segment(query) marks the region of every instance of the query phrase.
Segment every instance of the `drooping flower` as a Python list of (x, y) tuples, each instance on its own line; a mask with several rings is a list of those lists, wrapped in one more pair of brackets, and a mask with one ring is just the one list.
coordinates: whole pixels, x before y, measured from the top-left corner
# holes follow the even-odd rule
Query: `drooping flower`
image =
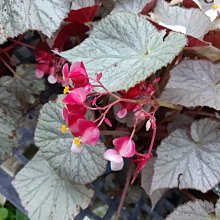
[(65, 85), (69, 85), (73, 84), (73, 85), (75, 88), (84, 87), (88, 85), (89, 83), (89, 79), (84, 65), (83, 62), (76, 62), (71, 65), (70, 70), (69, 69), (68, 63), (66, 63), (63, 67), (62, 72), (63, 76), (63, 80), (65, 84)]
[(65, 104), (74, 105), (82, 105), (86, 100), (86, 93), (84, 89), (82, 88), (77, 88), (72, 90), (71, 90), (63, 100), (63, 101)]
[(132, 139), (128, 136), (122, 136), (124, 137), (117, 138), (113, 140), (113, 144), (115, 148), (116, 149), (109, 149), (105, 151), (104, 156), (105, 159), (111, 162), (111, 170), (116, 171), (117, 171), (122, 169), (124, 164), (123, 157), (128, 158), (132, 157), (134, 155), (135, 151), (135, 144)]

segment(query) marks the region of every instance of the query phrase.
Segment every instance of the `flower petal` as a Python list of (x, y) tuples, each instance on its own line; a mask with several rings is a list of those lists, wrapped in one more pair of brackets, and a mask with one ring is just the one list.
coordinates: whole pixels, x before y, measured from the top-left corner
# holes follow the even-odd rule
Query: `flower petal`
[(124, 118), (127, 114), (127, 109), (125, 108), (121, 108), (117, 113), (118, 118)]
[(65, 81), (69, 78), (69, 67), (67, 62), (63, 67), (62, 69), (62, 73)]
[(84, 89), (82, 88), (78, 88), (71, 90), (69, 93), (63, 100), (64, 103), (72, 105), (77, 104), (83, 104), (85, 102), (86, 98), (86, 94)]
[(48, 80), (49, 83), (51, 84), (55, 84), (57, 82), (57, 78), (52, 75), (49, 75)]
[(35, 74), (36, 74), (37, 79), (38, 78), (42, 78), (44, 76), (44, 72), (42, 70), (38, 69), (37, 69)]
[(119, 154), (116, 150), (112, 149), (109, 149), (105, 151), (104, 155), (104, 159), (105, 159), (112, 162), (117, 163), (122, 163), (123, 161), (123, 159), (121, 155), (119, 155)]
[(113, 144), (115, 147), (115, 148), (122, 157), (126, 157), (128, 158), (133, 156), (135, 152), (135, 144), (133, 140), (128, 136), (122, 136), (124, 137), (117, 138), (113, 140)]
[(112, 171), (117, 171), (122, 170), (122, 169), (124, 165), (124, 161), (121, 163), (117, 163), (111, 162), (110, 165)]
[(83, 147), (81, 144), (80, 146), (76, 144), (73, 142), (71, 148), (71, 152), (75, 154), (78, 154), (82, 152), (83, 148)]
[(80, 134), (81, 140), (82, 142), (90, 145), (94, 145), (98, 142), (100, 135), (100, 134), (99, 130), (94, 122), (83, 119), (78, 119), (77, 122)]

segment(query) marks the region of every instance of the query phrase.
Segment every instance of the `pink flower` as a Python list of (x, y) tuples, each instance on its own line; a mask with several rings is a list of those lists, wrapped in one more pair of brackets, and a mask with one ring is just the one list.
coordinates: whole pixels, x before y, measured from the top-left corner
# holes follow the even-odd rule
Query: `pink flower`
[(85, 119), (79, 119), (78, 118), (77, 123), (79, 129), (79, 133), (80, 139), (82, 143), (85, 143), (89, 145), (94, 145), (98, 142), (100, 134), (99, 130), (95, 123), (91, 121), (89, 121)]
[(63, 72), (63, 78), (65, 85), (70, 85), (71, 83), (72, 82), (75, 88), (83, 87), (88, 85), (89, 83), (89, 81), (87, 73), (84, 65), (83, 62), (76, 62), (71, 65), (70, 70), (68, 64), (66, 63), (63, 67), (62, 74)]
[(124, 136), (124, 137), (117, 138), (113, 140), (113, 144), (115, 147), (115, 149), (107, 149), (109, 150), (105, 151), (104, 156), (105, 159), (110, 161), (111, 163), (111, 170), (116, 171), (117, 171), (122, 169), (124, 164), (123, 157), (128, 158), (132, 157), (134, 155), (135, 151), (135, 144), (132, 139), (128, 136)]
[(84, 89), (82, 88), (77, 88), (72, 90), (68, 93), (68, 94), (63, 100), (64, 103), (66, 104), (73, 105), (77, 104), (82, 105), (86, 100), (86, 93)]

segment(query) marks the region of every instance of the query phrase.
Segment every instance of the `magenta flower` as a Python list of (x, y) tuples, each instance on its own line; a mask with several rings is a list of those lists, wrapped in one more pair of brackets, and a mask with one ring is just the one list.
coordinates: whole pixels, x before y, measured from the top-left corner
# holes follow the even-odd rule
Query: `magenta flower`
[(107, 149), (109, 150), (105, 151), (104, 156), (105, 159), (111, 162), (111, 170), (116, 171), (120, 170), (122, 169), (124, 164), (123, 157), (128, 158), (132, 157), (134, 155), (135, 151), (135, 144), (132, 139), (128, 136), (124, 136), (124, 137), (117, 138), (113, 140), (113, 144), (115, 148), (116, 149)]
[(94, 122), (86, 120), (87, 119), (78, 119), (76, 123), (76, 124), (78, 131), (76, 131), (79, 136), (74, 138), (74, 140), (71, 147), (71, 151), (74, 153), (81, 153), (81, 152), (83, 149), (83, 147), (81, 143), (84, 143), (90, 145), (94, 145), (98, 142), (100, 134), (99, 130)]
[(89, 81), (87, 73), (84, 65), (83, 62), (76, 62), (71, 65), (70, 69), (69, 71), (69, 67), (67, 63), (63, 66), (62, 72), (63, 76), (63, 79), (65, 83), (65, 85), (71, 85), (72, 82), (75, 88), (77, 88), (87, 86), (89, 83)]
[(86, 101), (86, 93), (84, 89), (82, 88), (78, 88), (71, 90), (63, 100), (63, 101), (65, 104), (74, 105), (76, 104), (81, 105)]

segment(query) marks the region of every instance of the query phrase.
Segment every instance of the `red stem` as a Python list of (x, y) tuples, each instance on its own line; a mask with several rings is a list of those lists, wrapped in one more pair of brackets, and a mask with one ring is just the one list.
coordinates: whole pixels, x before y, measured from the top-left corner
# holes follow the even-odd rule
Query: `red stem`
[(0, 59), (2, 62), (13, 74), (14, 76), (18, 75), (16, 73), (8, 63), (0, 56)]
[(123, 190), (123, 191), (120, 201), (117, 211), (116, 215), (115, 220), (118, 220), (120, 216), (121, 211), (124, 203), (124, 201), (126, 197), (126, 196), (130, 183), (131, 176), (132, 170), (131, 162), (129, 162), (127, 175), (124, 189)]

